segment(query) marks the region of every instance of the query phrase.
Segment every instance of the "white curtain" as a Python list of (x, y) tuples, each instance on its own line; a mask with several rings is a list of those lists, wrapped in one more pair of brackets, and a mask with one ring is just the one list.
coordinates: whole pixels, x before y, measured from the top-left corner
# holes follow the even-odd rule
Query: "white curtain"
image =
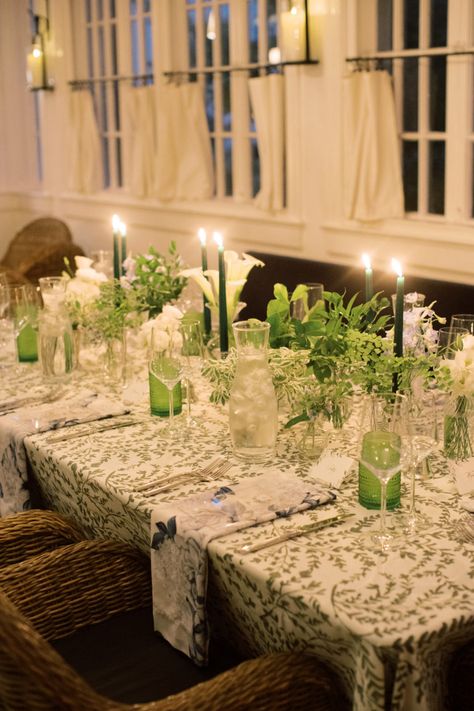
[(99, 133), (95, 116), (92, 96), (90, 92), (85, 90), (71, 92), (70, 113), (71, 118), (70, 125), (71, 134), (70, 139), (71, 152), (69, 159), (70, 170), (69, 179), (69, 185), (71, 189), (82, 193), (92, 193), (102, 189), (102, 163)]
[(403, 188), (394, 99), (390, 75), (385, 71), (373, 71), (371, 72), (355, 72), (344, 80), (344, 205), (346, 217), (361, 221), (371, 221), (403, 216), (404, 212)]
[(138, 87), (129, 89), (127, 104), (129, 113), (130, 129), (129, 160), (129, 170), (128, 183), (132, 194), (141, 197), (154, 196), (154, 187), (155, 143), (155, 89), (151, 86)]
[(155, 159), (155, 181), (156, 193), (160, 200), (190, 200), (211, 198), (214, 192), (214, 181), (210, 140), (203, 99), (202, 90), (198, 84), (194, 83), (180, 86), (166, 85), (159, 87), (156, 93), (156, 137), (157, 149)]
[(274, 211), (284, 209), (284, 164), (285, 142), (284, 107), (284, 77), (279, 74), (272, 74), (267, 76), (249, 79), (250, 97), (256, 125), (257, 138), (260, 161), (260, 190), (255, 199), (255, 205), (263, 210)]

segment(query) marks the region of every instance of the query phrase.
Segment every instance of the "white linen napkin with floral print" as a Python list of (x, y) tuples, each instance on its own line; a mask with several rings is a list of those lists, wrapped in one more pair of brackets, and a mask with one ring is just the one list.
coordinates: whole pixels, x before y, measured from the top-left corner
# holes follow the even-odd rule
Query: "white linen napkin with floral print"
[(336, 497), (335, 493), (316, 484), (308, 484), (292, 474), (273, 472), (230, 486), (215, 486), (207, 491), (163, 504), (153, 510), (151, 520), (151, 551), (154, 617), (155, 628), (175, 647), (189, 656), (197, 665), (207, 665), (209, 636), (206, 608), (207, 578), (207, 546), (211, 540), (256, 524), (287, 516), (334, 501)]
[(72, 395), (53, 402), (35, 405), (24, 405), (13, 412), (0, 417), (0, 517), (30, 508), (30, 495), (28, 486), (27, 461), (24, 440), (28, 435), (44, 432), (77, 424), (95, 421), (129, 413), (121, 403), (115, 403), (100, 394), (90, 391), (83, 391), (82, 393)]

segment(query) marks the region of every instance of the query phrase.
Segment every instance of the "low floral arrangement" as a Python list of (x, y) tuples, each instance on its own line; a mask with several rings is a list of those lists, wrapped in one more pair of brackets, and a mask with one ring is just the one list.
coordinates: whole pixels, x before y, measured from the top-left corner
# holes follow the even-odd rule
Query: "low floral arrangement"
[(149, 317), (153, 318), (162, 311), (164, 305), (178, 299), (187, 282), (186, 276), (182, 270), (183, 263), (181, 257), (177, 252), (176, 242), (172, 241), (169, 246), (167, 255), (160, 254), (155, 248), (150, 247), (147, 254), (127, 258), (124, 262), (126, 273), (121, 279), (121, 284), (125, 290), (134, 290), (136, 306), (140, 311), (148, 311)]
[[(240, 258), (237, 252), (230, 250), (224, 250), (224, 257), (226, 276), (226, 295), (227, 315), (229, 326), (236, 318), (246, 304), (240, 301), (240, 296), (250, 271), (257, 266), (264, 266), (263, 262), (244, 252)], [(201, 289), (206, 298), (215, 323), (218, 319), (219, 297), (219, 274), (217, 270), (209, 269), (203, 272), (202, 268), (191, 268), (180, 271), (180, 277), (193, 279)]]
[(183, 316), (181, 310), (174, 306), (167, 304), (163, 307), (162, 312), (152, 319), (150, 319), (143, 323), (140, 329), (139, 342), (146, 350), (164, 351), (181, 348), (182, 344), (182, 336), (179, 330)]
[(74, 328), (80, 327), (88, 327), (94, 310), (96, 301), (99, 299), (101, 292), (101, 286), (107, 282), (107, 278), (105, 274), (97, 271), (92, 267), (93, 260), (82, 256), (74, 256), (76, 269), (74, 273), (69, 261), (66, 257), (64, 260), (67, 271), (62, 274), (67, 279), (66, 296), (66, 303), (71, 321)]

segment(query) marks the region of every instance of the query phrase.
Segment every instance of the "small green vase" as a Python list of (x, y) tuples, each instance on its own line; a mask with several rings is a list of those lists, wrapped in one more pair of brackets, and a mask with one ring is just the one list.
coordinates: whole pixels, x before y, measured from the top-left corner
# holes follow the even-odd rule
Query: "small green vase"
[(21, 362), (36, 362), (38, 359), (38, 344), (37, 333), (33, 327), (28, 323), (20, 332), (17, 338), (17, 342), (18, 360)]
[[(169, 396), (167, 387), (151, 373), (149, 374), (150, 411), (152, 415), (163, 417), (169, 417)], [(181, 383), (177, 383), (173, 390), (173, 414), (176, 415), (180, 414), (182, 410), (182, 398)]]

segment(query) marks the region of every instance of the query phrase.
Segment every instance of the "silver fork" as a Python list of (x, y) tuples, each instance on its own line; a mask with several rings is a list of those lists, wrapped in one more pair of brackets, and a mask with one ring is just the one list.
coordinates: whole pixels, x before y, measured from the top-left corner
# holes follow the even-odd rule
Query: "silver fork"
[(153, 485), (148, 485), (149, 488), (144, 488), (137, 489), (146, 497), (151, 497), (167, 491), (172, 488), (176, 484), (180, 485), (192, 481), (198, 481), (217, 480), (227, 472), (234, 464), (223, 459), (219, 459), (211, 463), (199, 472), (168, 477), (160, 482), (159, 486), (153, 488)]
[(462, 542), (470, 543), (474, 543), (474, 517), (470, 516), (465, 516), (459, 519), (458, 519), (454, 526), (454, 531), (457, 538)]

